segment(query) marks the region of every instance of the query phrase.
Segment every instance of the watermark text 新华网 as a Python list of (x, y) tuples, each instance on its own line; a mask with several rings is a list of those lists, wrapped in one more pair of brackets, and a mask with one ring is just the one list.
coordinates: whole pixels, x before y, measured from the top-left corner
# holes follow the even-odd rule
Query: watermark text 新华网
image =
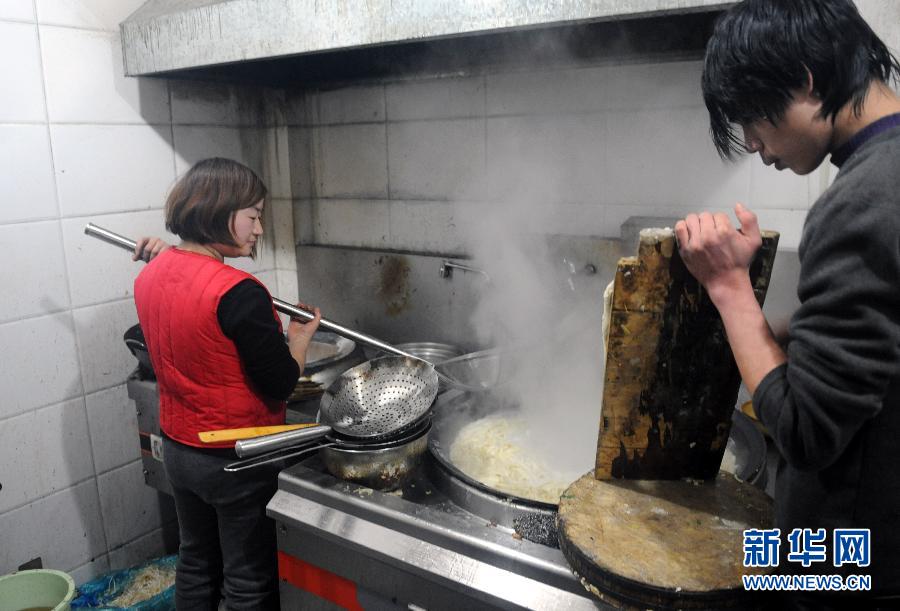
[[(825, 529), (796, 528), (789, 533), (787, 538), (790, 548), (785, 558), (788, 562), (800, 564), (806, 569), (822, 564), (823, 574), (802, 574), (742, 575), (745, 590), (816, 591), (871, 591), (871, 576), (866, 574), (829, 574), (826, 567), (831, 566), (838, 568), (852, 564), (862, 569), (870, 565), (870, 546), (871, 534), (869, 529), (834, 529), (832, 539), (833, 554), (829, 564), (827, 545), (827, 533)], [(744, 531), (744, 566), (762, 568), (779, 566), (780, 557), (781, 529), (749, 529)]]

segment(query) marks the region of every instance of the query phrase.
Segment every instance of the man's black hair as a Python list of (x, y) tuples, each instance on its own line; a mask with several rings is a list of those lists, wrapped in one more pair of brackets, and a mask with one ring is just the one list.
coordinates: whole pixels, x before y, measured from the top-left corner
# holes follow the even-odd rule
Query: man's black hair
[(782, 118), (795, 90), (808, 87), (808, 73), (812, 75), (813, 88), (822, 101), (821, 115), (834, 121), (839, 110), (851, 101), (854, 113), (860, 112), (867, 90), (873, 79), (888, 83), (900, 73), (900, 64), (861, 16), (851, 0), (744, 0), (721, 16), (707, 45), (702, 81), (704, 100), (709, 111), (712, 138), (720, 155), (727, 160), (745, 149), (739, 126), (763, 119), (776, 123)]

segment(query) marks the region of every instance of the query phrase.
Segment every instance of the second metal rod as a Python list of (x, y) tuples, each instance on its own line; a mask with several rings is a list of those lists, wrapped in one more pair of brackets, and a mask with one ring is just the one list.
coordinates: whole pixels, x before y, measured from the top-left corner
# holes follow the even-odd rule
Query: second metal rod
[[(321, 327), (344, 337), (393, 354), (418, 360), (422, 359), (399, 349), (376, 338), (353, 330), (323, 318), (319, 321)], [(89, 222), (85, 227), (85, 234), (133, 252), (136, 246), (135, 241), (93, 224)], [(289, 316), (309, 321), (315, 318), (313, 314), (280, 299), (273, 297), (273, 303), (276, 310)]]

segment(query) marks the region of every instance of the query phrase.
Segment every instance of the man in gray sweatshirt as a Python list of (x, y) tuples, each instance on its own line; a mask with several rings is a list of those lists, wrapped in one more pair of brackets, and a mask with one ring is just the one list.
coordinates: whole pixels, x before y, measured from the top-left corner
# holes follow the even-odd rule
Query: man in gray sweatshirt
[(707, 48), (702, 84), (715, 145), (724, 159), (743, 151), (759, 153), (764, 163), (805, 176), (817, 168), (827, 156), (839, 169), (834, 182), (809, 211), (799, 247), (801, 269), (798, 290), (801, 306), (791, 320), (786, 353), (776, 342), (752, 291), (747, 269), (761, 243), (756, 216), (739, 203), (734, 209), (741, 228), (736, 230), (725, 213), (690, 214), (674, 227), (685, 264), (705, 287), (720, 313), (744, 383), (753, 395), (754, 410), (771, 434), (781, 456), (775, 489), (776, 525), (781, 530), (781, 573), (871, 577), (871, 590), (862, 592), (790, 592), (783, 604), (800, 609), (900, 607), (900, 99), (888, 84), (900, 74), (899, 64), (862, 18), (851, 0), (745, 0), (722, 15)]

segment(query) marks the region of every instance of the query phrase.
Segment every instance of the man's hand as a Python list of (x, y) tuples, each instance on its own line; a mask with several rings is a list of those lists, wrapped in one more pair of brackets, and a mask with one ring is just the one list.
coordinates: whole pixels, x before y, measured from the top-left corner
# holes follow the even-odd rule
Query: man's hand
[(739, 203), (735, 205), (735, 213), (742, 226), (739, 230), (733, 227), (727, 215), (723, 213), (691, 214), (674, 225), (681, 255), (688, 269), (707, 290), (714, 302), (724, 293), (734, 290), (749, 281), (748, 272), (751, 263), (762, 242), (756, 215)]
[(749, 277), (749, 267), (762, 242), (756, 215), (738, 203), (734, 209), (741, 226), (740, 231), (734, 228), (725, 214), (711, 214), (691, 215), (676, 224), (675, 229), (681, 255), (688, 269), (707, 290), (723, 321), (730, 345), (743, 380), (752, 395), (761, 381), (769, 372), (786, 361), (786, 356), (774, 339), (755, 296)]
[(142, 237), (137, 240), (136, 245), (132, 259), (135, 261), (142, 260), (148, 262), (164, 250), (169, 247), (169, 244), (160, 238), (156, 237)]

